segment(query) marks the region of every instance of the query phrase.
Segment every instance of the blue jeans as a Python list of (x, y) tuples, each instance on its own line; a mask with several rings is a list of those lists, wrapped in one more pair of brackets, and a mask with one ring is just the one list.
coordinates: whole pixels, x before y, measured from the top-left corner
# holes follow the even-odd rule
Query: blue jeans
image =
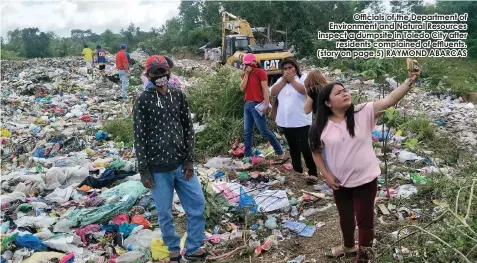
[(200, 250), (202, 243), (205, 238), (204, 232), (205, 226), (205, 218), (204, 214), (205, 204), (205, 198), (198, 178), (195, 174), (189, 181), (185, 180), (185, 174), (182, 170), (182, 165), (175, 170), (163, 173), (153, 173), (154, 182), (154, 186), (151, 190), (155, 204), (163, 241), (171, 253), (175, 253), (180, 252), (180, 237), (175, 230), (172, 213), (173, 194), (175, 189), (186, 214), (187, 224), (186, 255), (190, 255), (194, 254)]
[(128, 84), (128, 78), (124, 70), (119, 70), (119, 74), (121, 82), (121, 93), (122, 97), (127, 97), (127, 92)]
[(245, 149), (244, 153), (245, 157), (249, 157), (252, 155), (253, 137), (253, 129), (255, 124), (260, 132), (271, 144), (276, 154), (279, 155), (283, 154), (282, 148), (278, 140), (274, 134), (269, 130), (267, 123), (266, 116), (264, 115), (262, 116), (256, 111), (255, 106), (259, 104), (258, 102), (246, 102), (244, 106), (244, 141)]

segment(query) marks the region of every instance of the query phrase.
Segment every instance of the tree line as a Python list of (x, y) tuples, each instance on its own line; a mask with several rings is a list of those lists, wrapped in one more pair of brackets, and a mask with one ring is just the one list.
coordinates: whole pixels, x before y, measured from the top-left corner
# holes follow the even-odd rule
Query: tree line
[[(335, 2), (301, 1), (255, 1), (251, 2), (213, 1), (203, 1), (182, 1), (179, 7), (179, 15), (168, 20), (159, 28), (153, 28), (148, 31), (142, 30), (131, 23), (128, 27), (117, 32), (107, 29), (100, 34), (95, 33), (88, 29), (72, 29), (70, 37), (59, 37), (53, 32), (42, 32), (37, 28), (16, 29), (8, 32), (6, 39), (1, 39), (2, 59), (21, 57), (25, 58), (48, 57), (62, 57), (80, 54), (84, 44), (88, 44), (92, 48), (99, 44), (103, 46), (108, 52), (118, 52), (120, 43), (127, 43), (129, 51), (140, 48), (150, 54), (157, 53), (175, 53), (185, 51), (197, 51), (202, 45), (220, 46), (221, 34), (221, 12), (226, 11), (244, 18), (254, 27), (265, 27), (271, 34), (256, 33), (256, 37), (262, 37), (269, 41), (270, 36), (276, 41), (283, 41), (289, 48), (292, 44), (297, 51), (299, 57), (315, 57), (316, 48), (334, 47), (332, 42), (317, 39), (316, 34), (317, 30), (328, 31), (328, 22), (353, 22), (353, 14), (362, 11), (384, 12), (384, 6), (382, 2), (377, 0), (369, 1), (339, 1)], [(392, 12), (412, 12), (420, 14), (438, 14), (468, 13), (468, 38), (466, 42), (470, 57), (477, 57), (477, 2), (445, 1), (438, 1), (432, 5), (425, 5), (423, 1), (399, 0), (390, 2)]]

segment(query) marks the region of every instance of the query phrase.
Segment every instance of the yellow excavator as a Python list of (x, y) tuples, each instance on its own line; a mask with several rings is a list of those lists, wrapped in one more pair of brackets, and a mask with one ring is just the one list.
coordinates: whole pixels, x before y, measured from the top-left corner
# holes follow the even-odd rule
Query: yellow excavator
[(241, 69), (244, 55), (248, 53), (252, 53), (256, 55), (257, 61), (262, 69), (266, 70), (269, 77), (269, 83), (275, 82), (282, 73), (280, 66), (281, 62), (284, 58), (294, 56), (283, 45), (275, 44), (256, 44), (256, 40), (253, 33), (253, 29), (247, 21), (227, 12), (223, 12), (222, 29), (222, 40), (221, 63)]

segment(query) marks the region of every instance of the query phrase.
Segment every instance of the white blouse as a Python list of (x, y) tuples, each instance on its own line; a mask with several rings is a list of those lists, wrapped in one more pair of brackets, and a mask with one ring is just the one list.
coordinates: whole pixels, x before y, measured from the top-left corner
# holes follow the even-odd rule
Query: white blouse
[[(312, 113), (306, 114), (304, 111), (304, 107), (307, 95), (299, 93), (289, 82), (283, 88), (278, 95), (278, 106), (276, 120), (277, 125), (281, 127), (288, 128), (294, 128), (307, 126), (312, 124)], [(295, 76), (295, 80), (299, 83), (303, 85), (307, 75), (303, 73), (301, 77)], [(275, 84), (280, 82), (283, 77), (279, 78)]]

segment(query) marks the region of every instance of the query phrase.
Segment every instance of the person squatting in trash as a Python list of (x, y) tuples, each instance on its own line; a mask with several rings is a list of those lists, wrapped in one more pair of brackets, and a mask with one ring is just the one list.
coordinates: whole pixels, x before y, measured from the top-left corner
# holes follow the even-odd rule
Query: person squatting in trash
[(134, 145), (138, 162), (138, 169), (144, 186), (150, 189), (155, 202), (160, 228), (163, 236), (163, 240), (170, 252), (170, 263), (182, 263), (183, 259), (180, 253), (180, 237), (175, 230), (172, 212), (172, 205), (174, 190), (176, 191), (186, 214), (187, 224), (187, 230), (186, 251), (184, 257), (187, 260), (203, 259), (212, 254), (201, 247), (204, 237), (205, 219), (204, 215), (205, 203), (205, 198), (197, 176), (194, 172), (193, 156), (194, 152), (194, 134), (193, 125), (186, 96), (181, 90), (168, 87), (167, 83), (171, 73), (169, 65), (163, 56), (155, 55), (148, 58), (145, 65), (148, 78), (152, 85), (137, 97), (134, 104), (133, 115)]
[[(243, 57), (244, 70), (242, 74), (242, 80), (240, 86), (240, 90), (245, 93), (244, 100), (245, 101), (244, 108), (244, 157), (252, 157), (253, 139), (253, 129), (255, 124), (259, 131), (271, 144), (277, 156), (277, 161), (282, 163), (285, 159), (285, 154), (277, 138), (269, 129), (267, 123), (267, 118), (270, 107), (270, 102), (268, 90), (268, 77), (266, 71), (258, 67), (255, 55), (250, 52)], [(255, 108), (262, 103), (263, 107), (262, 109)]]
[[(409, 91), (419, 77), (419, 71), (409, 73), (409, 79), (383, 99), (354, 106), (350, 94), (343, 84), (337, 82), (325, 85), (319, 92), (317, 103), (317, 115), (310, 130), (309, 139), (314, 159), (322, 174), (328, 186), (333, 190), (335, 202), (339, 213), (340, 223), (344, 244), (333, 248), (327, 255), (331, 257), (340, 257), (344, 255), (357, 255), (355, 262), (369, 262), (372, 243), (374, 236), (374, 202), (377, 192), (377, 179), (381, 172), (378, 160), (373, 149), (371, 134), (376, 124), (377, 118), (382, 115), (384, 110), (397, 104)], [(359, 248), (356, 247), (354, 237), (356, 222), (358, 227), (358, 242)], [(326, 167), (321, 151), (326, 148), (327, 162)]]
[(128, 80), (129, 70), (129, 62), (128, 57), (126, 54), (126, 48), (127, 48), (126, 44), (121, 44), (120, 46), (120, 50), (116, 55), (116, 68), (118, 69), (118, 73), (121, 81), (121, 95), (123, 99), (127, 99), (128, 98), (127, 94), (127, 90), (129, 82)]
[(302, 165), (302, 154), (308, 169), (308, 175), (304, 178), (308, 181), (313, 183), (318, 181), (318, 175), (316, 166), (313, 160), (312, 154), (308, 142), (308, 134), (312, 120), (312, 114), (305, 113), (304, 108), (305, 102), (307, 97), (304, 82), (306, 78), (306, 74), (302, 74), (298, 65), (295, 59), (291, 57), (283, 60), (281, 64), (282, 72), (283, 76), (279, 78), (271, 88), (271, 92), (272, 96), (276, 96), (278, 101), (276, 120), (277, 125), (281, 128), (289, 146), (290, 155), (292, 160), (293, 170), (298, 173), (303, 174), (304, 172)]
[(106, 65), (107, 60), (106, 59), (106, 51), (100, 46), (102, 45), (97, 45), (95, 54), (96, 54), (97, 57), (96, 62), (99, 66), (99, 70), (101, 75), (104, 76), (104, 73)]

